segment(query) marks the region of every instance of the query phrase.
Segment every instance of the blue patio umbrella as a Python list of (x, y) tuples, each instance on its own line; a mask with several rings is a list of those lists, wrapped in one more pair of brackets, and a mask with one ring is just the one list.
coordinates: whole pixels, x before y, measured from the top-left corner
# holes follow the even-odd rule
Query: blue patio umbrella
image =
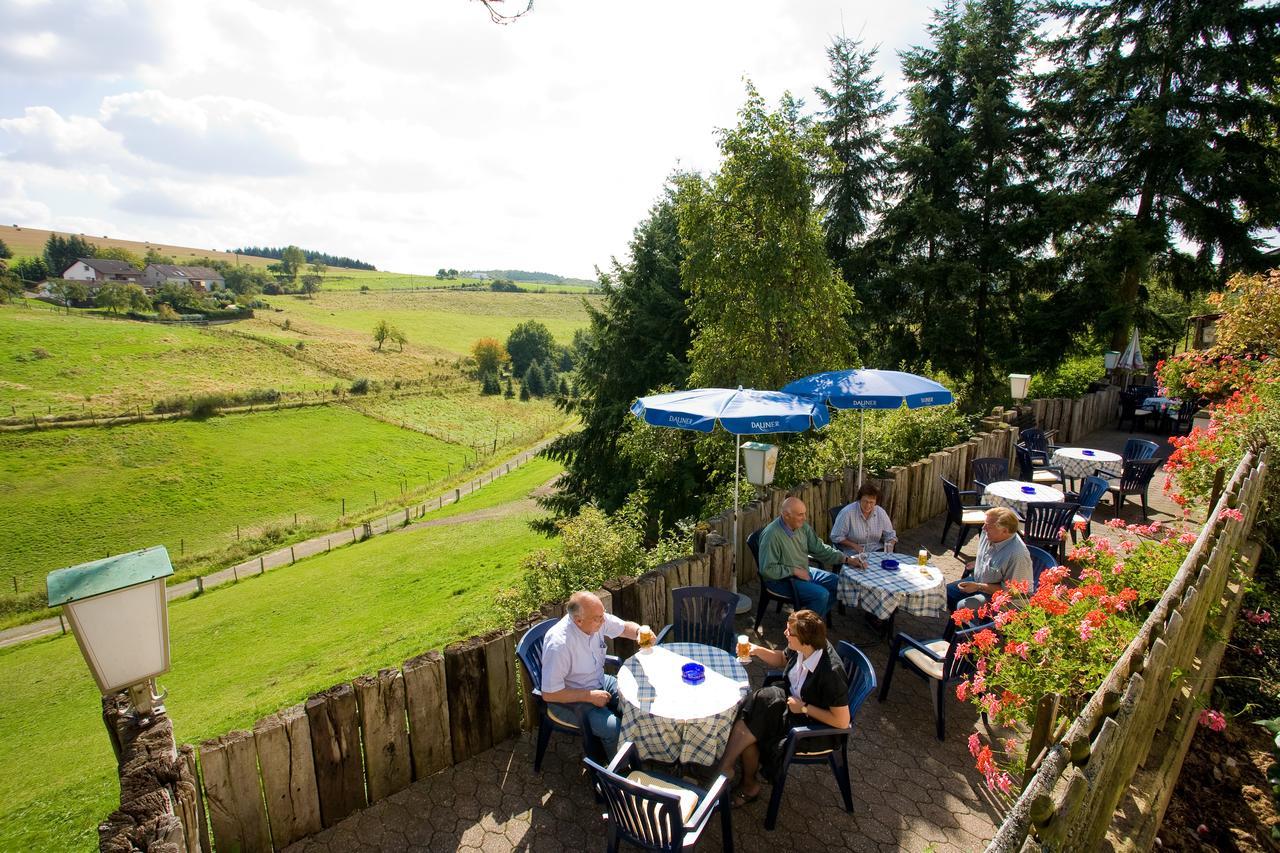
[(850, 369), (813, 374), (784, 385), (783, 392), (819, 399), (838, 409), (860, 409), (859, 473), (858, 482), (860, 488), (863, 477), (863, 432), (862, 411), (869, 409), (897, 409), (904, 405), (911, 409), (951, 404), (954, 400), (952, 392), (937, 382), (914, 374), (898, 371), (871, 369)]
[[(736, 550), (741, 436), (804, 431), (811, 428), (820, 429), (829, 423), (829, 415), (821, 401), (784, 392), (738, 389), (705, 388), (665, 393), (638, 398), (629, 411), (650, 425), (711, 433), (717, 424), (735, 437), (734, 519), (734, 546)], [(750, 608), (750, 600), (740, 595), (738, 613)], [(736, 593), (736, 571), (733, 588)]]

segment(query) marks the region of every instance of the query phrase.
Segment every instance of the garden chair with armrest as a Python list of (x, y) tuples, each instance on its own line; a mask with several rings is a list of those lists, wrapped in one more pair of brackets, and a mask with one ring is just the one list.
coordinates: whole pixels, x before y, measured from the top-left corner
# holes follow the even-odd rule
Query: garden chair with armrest
[(899, 631), (895, 636), (878, 697), (881, 702), (886, 700), (896, 665), (901, 664), (930, 683), (933, 692), (937, 740), (945, 740), (945, 704), (949, 686), (973, 673), (973, 664), (968, 656), (956, 654), (958, 645), (971, 642), (974, 636), (982, 630), (993, 629), (993, 623), (987, 622), (948, 632), (949, 636), (922, 641)]
[(662, 851), (683, 851), (696, 846), (715, 811), (720, 811), (723, 850), (732, 853), (733, 843), (729, 779), (720, 773), (706, 790), (680, 779), (654, 772), (636, 770), (637, 758), (634, 742), (625, 741), (606, 768), (588, 757), (583, 761), (594, 777), (597, 796), (603, 799), (607, 809), (607, 851), (618, 851), (620, 841), (626, 841), (647, 850)]
[[(524, 669), (523, 676), (531, 689), (538, 712), (538, 732), (534, 763), (534, 772), (540, 772), (544, 755), (552, 733), (558, 731), (582, 737), (584, 754), (588, 756), (603, 753), (603, 746), (587, 724), (585, 707), (578, 707), (574, 716), (565, 716), (569, 706), (557, 706), (553, 708), (542, 699), (541, 683), (543, 642), (546, 632), (560, 619), (549, 618), (531, 627), (520, 640), (516, 650), (517, 655)], [(620, 665), (620, 659), (609, 654), (606, 658), (606, 665), (616, 668)]]
[(1038, 588), (1041, 573), (1047, 569), (1052, 568), (1060, 564), (1049, 552), (1041, 548), (1029, 545), (1028, 550), (1031, 556), (1033, 568), (1033, 577), (1030, 591), (1033, 595)]
[(1062, 467), (1049, 465), (1035, 466), (1031, 451), (1024, 445), (1020, 443), (1015, 446), (1015, 455), (1019, 468), (1020, 480), (1050, 486), (1061, 484), (1066, 480)]
[[(1109, 484), (1108, 489), (1113, 499), (1113, 517), (1119, 517), (1126, 496), (1135, 495), (1140, 497), (1144, 522), (1148, 517), (1148, 490), (1155, 473), (1165, 461), (1163, 458), (1140, 460), (1129, 460), (1124, 462), (1118, 484)], [(1101, 471), (1095, 471), (1095, 475), (1100, 475)]]
[(1080, 504), (1072, 502), (1028, 502), (1023, 525), (1022, 539), (1029, 546), (1034, 545), (1047, 551), (1060, 561), (1064, 559), (1064, 537), (1072, 528), (1074, 519)]
[(975, 490), (961, 490), (953, 483), (944, 477), (940, 477), (947, 504), (947, 515), (945, 519), (941, 539), (943, 546), (950, 527), (954, 522), (958, 527), (958, 534), (954, 553), (958, 559), (965, 541), (974, 528), (980, 528), (985, 522), (985, 513), (991, 507), (981, 504), (967, 506), (962, 503), (962, 497), (968, 495), (976, 496), (981, 493)]
[[(773, 788), (764, 824), (766, 830), (774, 830), (789, 769), (792, 764), (829, 764), (841, 792), (845, 810), (851, 813), (853, 809), (847, 755), (847, 746), (859, 708), (876, 687), (876, 676), (870, 662), (863, 652), (847, 641), (841, 641), (836, 648), (846, 672), (849, 686), (847, 695), (850, 717), (849, 728), (839, 729), (819, 724), (793, 727), (788, 734), (783, 754), (776, 777), (772, 781)], [(805, 750), (805, 743), (813, 737), (839, 737), (839, 745), (815, 750)], [(765, 685), (787, 680), (782, 673), (772, 672), (766, 676)]]
[(1065, 498), (1079, 505), (1071, 527), (1071, 535), (1073, 543), (1077, 540), (1078, 532), (1075, 525), (1085, 523), (1085, 539), (1090, 538), (1092, 530), (1092, 516), (1103, 496), (1107, 494), (1110, 485), (1106, 478), (1092, 475), (1084, 478), (1078, 492), (1068, 492)]

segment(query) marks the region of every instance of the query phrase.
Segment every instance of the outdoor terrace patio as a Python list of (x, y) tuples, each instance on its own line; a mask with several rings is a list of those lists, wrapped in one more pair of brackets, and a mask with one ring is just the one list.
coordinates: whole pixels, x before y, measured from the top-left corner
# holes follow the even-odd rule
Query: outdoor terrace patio
[[(825, 766), (792, 767), (775, 832), (762, 829), (768, 796), (733, 812), (734, 849), (749, 851), (841, 849), (859, 851), (971, 851), (985, 849), (1010, 801), (988, 791), (967, 749), (967, 735), (980, 724), (973, 706), (948, 697), (946, 742), (935, 740), (929, 688), (924, 681), (899, 670), (884, 704), (871, 695), (858, 712), (848, 754), (855, 813), (845, 813), (833, 776)], [(563, 734), (553, 737), (540, 775), (533, 772), (534, 735), (526, 732), (462, 763), (420, 781), (289, 849), (293, 851), (536, 850), (603, 849), (606, 826), (590, 791), (579, 741)], [(964, 565), (949, 552), (940, 556), (942, 515), (912, 530), (901, 530), (897, 550), (909, 553), (928, 547), (949, 582), (960, 577)], [(889, 648), (852, 612), (834, 616), (833, 640), (851, 640), (866, 652), (881, 677)], [(1164, 472), (1159, 472), (1150, 487), (1150, 519), (1170, 522), (1180, 518), (1179, 509), (1163, 496)], [(1119, 452), (1130, 432), (1103, 429), (1071, 444)], [(944, 622), (901, 614), (895, 628), (923, 639), (938, 636)], [(785, 618), (771, 607), (764, 623), (761, 643), (780, 646)], [(715, 819), (698, 849), (720, 850), (719, 819)], [(1120, 516), (1130, 522), (1141, 522), (1141, 508), (1131, 499)], [(757, 660), (749, 668), (753, 688), (761, 683), (765, 669)], [(1106, 497), (1094, 517), (1099, 523), (1113, 517)], [(1116, 532), (1095, 522), (1092, 535), (1118, 539)], [(739, 617), (739, 630), (748, 631), (754, 612)], [(1168, 453), (1165, 437), (1143, 435), (1162, 443), (1161, 457)], [(976, 536), (964, 548), (969, 559), (976, 550)], [(955, 529), (946, 538), (954, 545)]]

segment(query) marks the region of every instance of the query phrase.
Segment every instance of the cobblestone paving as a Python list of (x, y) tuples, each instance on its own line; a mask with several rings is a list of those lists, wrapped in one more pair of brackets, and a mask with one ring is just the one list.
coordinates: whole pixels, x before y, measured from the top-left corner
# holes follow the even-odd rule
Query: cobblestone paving
[[(966, 738), (979, 724), (971, 706), (948, 697), (946, 742), (936, 740), (927, 683), (900, 668), (884, 704), (871, 695), (858, 713), (849, 755), (855, 812), (845, 813), (832, 773), (822, 765), (792, 767), (775, 832), (762, 829), (768, 796), (733, 812), (734, 849), (745, 851), (805, 850), (896, 851), (978, 851), (984, 849), (1010, 801), (988, 793), (967, 751)], [(547, 851), (603, 849), (605, 825), (582, 766), (580, 742), (558, 733), (552, 737), (541, 775), (532, 771), (534, 740), (528, 732), (462, 764), (422, 780), (321, 833), (289, 848), (290, 853), (330, 853), (398, 851)], [(888, 645), (863, 626), (858, 613), (835, 617), (834, 639), (847, 639), (860, 645), (882, 676), (888, 655)], [(942, 519), (901, 534), (899, 550), (911, 554), (923, 546), (938, 554)], [(900, 616), (895, 628), (921, 638), (939, 637), (943, 620)], [(1162, 496), (1163, 471), (1151, 486), (1152, 520), (1171, 521), (1175, 508)], [(1129, 434), (1109, 431), (1092, 434), (1078, 445), (1119, 451)], [(764, 643), (781, 644), (785, 616), (771, 609), (763, 625)], [(935, 559), (950, 581), (959, 577), (964, 565), (948, 553)], [(720, 850), (719, 820), (714, 819), (699, 849)], [(1121, 516), (1129, 521), (1141, 521), (1140, 509), (1131, 502)], [(754, 686), (763, 678), (763, 667), (756, 661), (749, 668)], [(1093, 535), (1110, 537), (1113, 531), (1096, 522)], [(1100, 522), (1112, 517), (1106, 503), (1096, 514)], [(977, 548), (973, 537), (964, 550), (970, 559)], [(740, 617), (742, 631), (750, 618)], [(947, 540), (954, 544), (954, 527)]]

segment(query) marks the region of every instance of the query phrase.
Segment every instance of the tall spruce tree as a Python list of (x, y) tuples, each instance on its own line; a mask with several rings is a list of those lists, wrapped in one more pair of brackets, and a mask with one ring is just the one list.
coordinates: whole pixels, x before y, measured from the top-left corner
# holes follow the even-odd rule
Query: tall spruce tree
[[(569, 516), (591, 501), (607, 511), (618, 510), (636, 488), (641, 475), (619, 447), (629, 420), (629, 407), (635, 399), (663, 386), (683, 387), (687, 380), (690, 333), (686, 300), (689, 295), (679, 272), (683, 258), (678, 232), (673, 188), (669, 185), (647, 216), (635, 229), (630, 245), (630, 260), (623, 264), (615, 259), (610, 273), (601, 276), (601, 308), (587, 306), (591, 334), (576, 338), (576, 395), (559, 403), (564, 409), (576, 412), (583, 426), (578, 431), (556, 438), (543, 454), (566, 465), (556, 492), (541, 501), (558, 516)], [(654, 493), (655, 509), (670, 519), (686, 516), (698, 491), (696, 469), (691, 446), (684, 465), (672, 474), (689, 480), (684, 488)]]
[(901, 54), (903, 73), (909, 85), (906, 94), (907, 113), (904, 122), (895, 127), (889, 147), (894, 184), (889, 202), (873, 237), (871, 254), (880, 260), (879, 268), (871, 272), (863, 289), (869, 359), (874, 365), (920, 367), (929, 355), (920, 330), (947, 289), (951, 249), (963, 241), (960, 213), (961, 164), (967, 159), (962, 124), (968, 113), (958, 89), (961, 34), (956, 0), (951, 0), (937, 11), (928, 28), (933, 46), (915, 47)]
[(1062, 18), (1061, 33), (1045, 42), (1042, 53), (1055, 66), (1039, 80), (1040, 103), (1063, 135), (1068, 186), (1079, 194), (1082, 212), (1083, 253), (1107, 263), (1081, 263), (1082, 289), (1107, 308), (1098, 318), (1114, 349), (1122, 349), (1138, 304), (1143, 282), (1152, 271), (1160, 271), (1184, 293), (1218, 283), (1228, 273), (1258, 265), (1258, 231), (1280, 221), (1280, 165), (1273, 131), (1280, 121), (1276, 58), (1280, 51), (1280, 5), (1242, 0), (1049, 0), (1044, 9)]
[(827, 51), (830, 67), (830, 88), (817, 87), (815, 91), (823, 107), (818, 122), (830, 151), (829, 165), (817, 175), (827, 254), (853, 287), (864, 277), (865, 263), (857, 257), (862, 238), (868, 231), (878, 203), (886, 190), (888, 158), (885, 148), (885, 122), (894, 109), (892, 103), (884, 98), (880, 76), (871, 76), (877, 50), (862, 51), (860, 41), (841, 36), (834, 39)]
[(1023, 69), (1033, 25), (1025, 0), (972, 0), (962, 12), (954, 1), (937, 12), (930, 30), (935, 44), (904, 53), (904, 71), (909, 82), (907, 120), (896, 130), (891, 149), (895, 171), (902, 176), (895, 199), (886, 211), (875, 239), (888, 261), (870, 288), (881, 310), (873, 312), (882, 361), (919, 367), (928, 362), (966, 385), (965, 400), (978, 409), (997, 396), (1002, 370), (1021, 362), (1022, 325), (1029, 302), (1053, 286), (1043, 254), (1052, 226), (1044, 214), (1046, 177), (1039, 149), (1043, 144), (1041, 125), (1025, 105)]

